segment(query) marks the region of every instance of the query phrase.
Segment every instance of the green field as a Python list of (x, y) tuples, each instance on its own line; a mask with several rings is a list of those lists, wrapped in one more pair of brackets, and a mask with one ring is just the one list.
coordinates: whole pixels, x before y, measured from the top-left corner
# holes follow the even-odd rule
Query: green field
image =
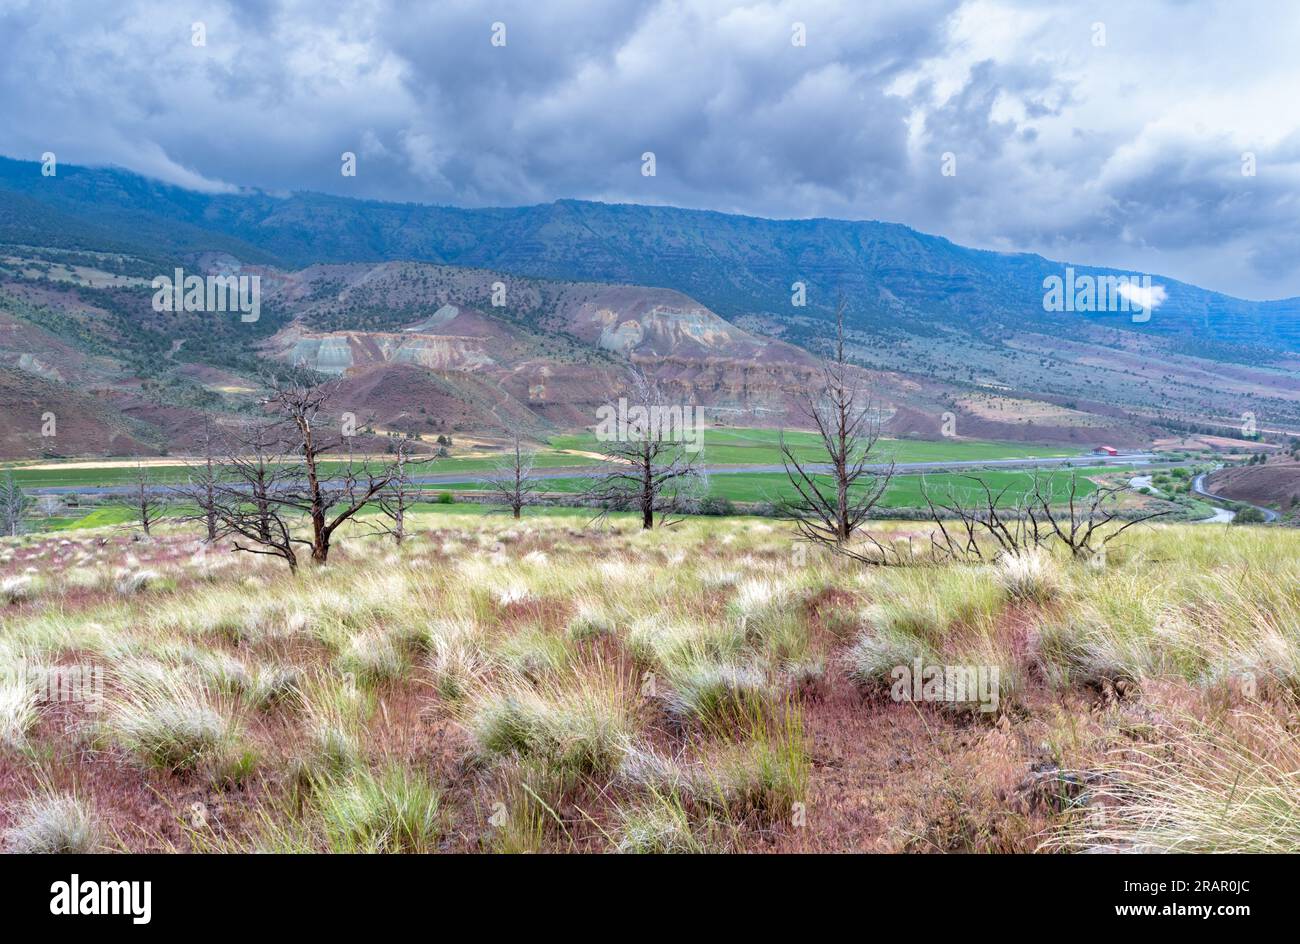
[[(924, 475), (896, 475), (880, 504), (883, 509), (924, 508), (923, 484), (935, 501), (950, 504), (954, 497), (966, 505), (981, 501), (983, 492), (971, 479), (959, 473), (937, 473)], [(709, 476), (709, 497), (741, 503), (767, 503), (795, 495), (784, 473), (716, 473)], [(40, 531), (55, 531), (129, 524), (137, 519), (135, 510), (123, 504), (106, 504), (96, 507), (83, 516), (70, 515), (34, 519), (32, 523)], [(989, 470), (977, 473), (995, 492), (1006, 489), (1001, 501), (1002, 506), (1010, 506), (1022, 500), (1032, 485), (1033, 472)], [(494, 508), (471, 502), (448, 503), (421, 502), (412, 507), (418, 512), (484, 514), (494, 513)], [(570, 494), (581, 493), (588, 481), (580, 476), (544, 480), (541, 484), (543, 491)], [(1054, 501), (1068, 499), (1069, 472), (1045, 470), (1039, 473), (1045, 482), (1050, 482)], [(1097, 488), (1087, 476), (1125, 470), (1108, 467), (1070, 470), (1079, 476), (1078, 495), (1089, 495)], [(428, 486), (426, 490), (432, 494), (480, 489), (480, 483), (468, 480), (458, 483)], [(584, 508), (548, 507), (528, 512), (552, 515), (590, 515), (592, 510)], [(169, 508), (164, 515), (180, 515), (181, 509)], [(829, 478), (819, 477), (828, 484)]]
[[(136, 509), (120, 504), (104, 504), (83, 515), (69, 515), (53, 517), (34, 517), (27, 522), (32, 533), (55, 532), (105, 527), (122, 526), (130, 530), (138, 530), (138, 513)], [(410, 507), (411, 513), (443, 515), (501, 515), (502, 509), (473, 502), (444, 503), (434, 502), (415, 502)], [(547, 506), (529, 509), (527, 515), (541, 514), (551, 517), (589, 518), (594, 513), (590, 508), (566, 506)], [(376, 507), (369, 506), (357, 516), (362, 520), (380, 513)], [(175, 517), (184, 513), (184, 509), (168, 508), (162, 512), (161, 518)], [(619, 513), (617, 517), (636, 517), (628, 513)], [(191, 514), (197, 510), (190, 508)], [(195, 529), (202, 528), (197, 523)]]
[[(122, 525), (138, 521), (138, 512), (134, 509), (121, 505), (107, 505), (98, 507), (84, 515), (77, 517), (69, 516), (65, 517), (35, 518), (31, 523), (43, 531), (56, 531)], [(169, 510), (164, 512), (164, 517), (177, 513)]]
[[(16, 482), (24, 488), (45, 488), (49, 487), (84, 488), (135, 484), (137, 474), (135, 466), (116, 468), (79, 468), (72, 466), (52, 468), (32, 468), (27, 464), (0, 464), (0, 474), (12, 471)], [(418, 467), (420, 471), (411, 474), (436, 474), (463, 473), (469, 476), (491, 472), (501, 460), (485, 457), (453, 457), (441, 459)], [(155, 485), (183, 485), (189, 477), (189, 467), (179, 460), (175, 464), (148, 466), (149, 483)], [(591, 464), (592, 460), (585, 457), (555, 452), (542, 452), (535, 457), (536, 468), (556, 468), (579, 467)], [(340, 462), (321, 462), (321, 468), (326, 475), (337, 475), (345, 466)]]
[[(878, 461), (916, 462), (939, 461), (966, 461), (1078, 455), (1077, 451), (1056, 447), (982, 441), (945, 440), (941, 441), (883, 440), (878, 445)], [(705, 445), (696, 462), (712, 466), (781, 465), (781, 431), (767, 429), (709, 428), (705, 432)], [(85, 488), (131, 485), (138, 472), (133, 466), (117, 468), (29, 467), (40, 463), (14, 463), (0, 466), (0, 471), (11, 471), (19, 485), (31, 489), (48, 487)], [(580, 470), (594, 463), (580, 452), (598, 453), (602, 444), (590, 433), (557, 436), (534, 459), (538, 470), (574, 469), (574, 475), (542, 481), (544, 491), (575, 494), (587, 485)], [(714, 472), (710, 477), (710, 497), (738, 502), (766, 503), (795, 494), (783, 472)], [(465, 479), (449, 484), (426, 485), (430, 492), (475, 490), (482, 487), (475, 477), (494, 470), (500, 460), (489, 457), (450, 457), (421, 466), (415, 475), (464, 475)], [(133, 520), (134, 511), (120, 503), (97, 506), (78, 516), (75, 511), (39, 521), (43, 531), (120, 525)], [(881, 504), (887, 508), (922, 508), (922, 475), (897, 475)], [(974, 483), (957, 473), (936, 473), (923, 476), (933, 496), (942, 498), (955, 493), (968, 502), (976, 497)], [(1005, 503), (1020, 501), (1031, 481), (1031, 473), (992, 469), (979, 474), (997, 490), (1009, 485)], [(795, 431), (783, 434), (802, 462), (818, 462), (827, 459), (815, 434)], [(182, 485), (189, 475), (187, 466), (179, 459), (174, 464), (149, 467), (149, 482), (154, 485)], [(1066, 475), (1056, 475), (1055, 497), (1064, 498)], [(337, 474), (342, 468), (341, 462), (322, 463), (325, 474)], [(475, 513), (481, 506), (461, 503), (453, 507)], [(1086, 493), (1095, 487), (1086, 479), (1080, 487)], [(445, 505), (428, 505), (428, 510), (444, 510)], [(1100, 470), (1080, 470), (1081, 475)]]
[[(982, 489), (967, 476), (959, 473), (895, 475), (881, 502), (882, 508), (924, 508), (923, 483), (933, 499), (947, 503), (954, 497), (967, 504), (983, 497)], [(714, 473), (709, 476), (709, 497), (739, 502), (770, 502), (797, 495), (784, 473)], [(1007, 489), (1000, 504), (1009, 506), (1019, 502), (1030, 490), (1033, 480), (1033, 472), (1003, 470), (987, 470), (976, 473), (995, 493)], [(543, 491), (574, 494), (582, 492), (588, 481), (580, 476), (544, 480), (541, 484)], [(1038, 473), (1045, 483), (1051, 481), (1053, 500), (1062, 501), (1068, 498), (1069, 472), (1044, 470)], [(1080, 468), (1072, 471), (1079, 476), (1078, 495), (1089, 495), (1096, 487), (1087, 476), (1116, 470), (1112, 468)], [(471, 490), (477, 487), (472, 481), (436, 487), (452, 491)], [(829, 477), (819, 476), (828, 486)]]
[[(994, 459), (1052, 457), (1078, 455), (1078, 450), (1059, 447), (980, 441), (951, 440), (933, 441), (907, 440), (881, 440), (877, 448), (880, 462), (973, 461)], [(767, 429), (710, 428), (705, 430), (704, 447), (697, 460), (712, 465), (780, 465), (780, 431)], [(136, 482), (137, 470), (132, 466), (116, 468), (79, 468), (70, 463), (65, 467), (31, 468), (54, 463), (0, 463), (0, 471), (11, 471), (19, 485), (26, 488), (81, 488), (128, 485)], [(549, 448), (538, 451), (533, 464), (539, 469), (591, 466), (594, 460), (575, 452), (600, 452), (601, 443), (590, 432), (552, 437)], [(464, 474), (468, 478), (492, 471), (501, 460), (491, 457), (452, 457), (421, 465), (418, 474)], [(827, 460), (818, 438), (814, 433), (795, 431), (784, 434), (801, 461), (814, 462)], [(149, 466), (149, 482), (158, 485), (184, 485), (190, 473), (183, 460), (177, 460), (175, 464)], [(321, 467), (329, 476), (343, 469), (340, 462), (326, 462)]]
[[(1053, 457), (1080, 455), (1080, 450), (1062, 447), (970, 440), (927, 441), (904, 439), (882, 439), (877, 446), (880, 462), (973, 461), (996, 459)], [(709, 428), (704, 431), (704, 443), (699, 458), (710, 465), (768, 465), (781, 463), (780, 443), (783, 432), (771, 429)], [(827, 456), (816, 433), (801, 431), (786, 431), (783, 436), (800, 460), (811, 462), (826, 461)], [(552, 448), (598, 452), (601, 446), (594, 434), (588, 433), (553, 437), (550, 441)]]

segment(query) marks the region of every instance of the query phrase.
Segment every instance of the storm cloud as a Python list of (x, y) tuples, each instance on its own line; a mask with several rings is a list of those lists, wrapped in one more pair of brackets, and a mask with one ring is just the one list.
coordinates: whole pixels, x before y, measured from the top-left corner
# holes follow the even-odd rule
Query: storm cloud
[[(1252, 299), (1300, 295), (1300, 60), (1300, 7), (1290, 3), (1049, 3), (1009, 0), (914, 0), (908, 3), (804, 2), (401, 3), (258, 0), (181, 4), (169, 1), (47, 3), (0, 0), (0, 154), (33, 160), (50, 150), (69, 163), (117, 165), (185, 186), (211, 190), (312, 190), (357, 197), (469, 206), (518, 205), (566, 197), (685, 206), (774, 217), (829, 217), (898, 221), (966, 244), (1162, 274)], [(341, 153), (357, 154), (357, 176), (340, 175)], [(656, 176), (642, 175), (643, 153), (655, 153)], [(202, 23), (205, 45), (194, 45), (195, 23)]]

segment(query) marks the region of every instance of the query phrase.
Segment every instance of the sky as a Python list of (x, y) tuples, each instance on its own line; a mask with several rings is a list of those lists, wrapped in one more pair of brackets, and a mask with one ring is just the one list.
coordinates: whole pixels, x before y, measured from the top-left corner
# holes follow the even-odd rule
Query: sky
[[(0, 0), (0, 154), (34, 161), (50, 151), (65, 163), (119, 166), (197, 190), (312, 190), (347, 196), (465, 206), (511, 206), (568, 198), (671, 205), (780, 218), (827, 217), (896, 221), (968, 245), (1167, 276), (1252, 299), (1300, 296), (1300, 2), (1188, 0), (1036, 2), (1029, 0), (843, 0), (737, 3), (684, 0), (400, 3), (381, 0), (113, 0)], [(356, 154), (356, 176), (341, 174), (343, 152)], [(644, 174), (646, 152), (654, 153), (654, 176)]]

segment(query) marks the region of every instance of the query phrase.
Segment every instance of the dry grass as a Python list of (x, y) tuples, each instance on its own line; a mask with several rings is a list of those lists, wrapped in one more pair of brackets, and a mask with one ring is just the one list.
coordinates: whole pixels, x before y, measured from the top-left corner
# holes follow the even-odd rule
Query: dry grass
[[(0, 542), (0, 798), (10, 846), (31, 850), (104, 848), (107, 837), (130, 850), (471, 851), (1038, 850), (1095, 847), (1288, 852), (1297, 848), (1297, 745), (1289, 727), (1300, 693), (1300, 533), (1276, 529), (1134, 528), (1106, 557), (1084, 565), (1044, 553), (984, 565), (869, 568), (818, 554), (796, 554), (790, 532), (769, 522), (704, 518), (648, 535), (622, 519), (606, 530), (584, 528), (575, 518), (500, 519), (442, 514), (414, 517), (413, 536), (401, 549), (357, 533), (342, 537), (330, 567), (289, 577), (275, 562), (205, 548), (167, 528), (151, 543), (85, 536)], [(1000, 710), (988, 713), (893, 698), (895, 672), (922, 665), (996, 668)], [(107, 713), (50, 695), (40, 681), (88, 663), (107, 668)], [(208, 792), (213, 818), (201, 829), (186, 820), (197, 790)], [(882, 539), (918, 540), (918, 524), (880, 524)]]
[(17, 805), (11, 816), (14, 824), (4, 833), (4, 846), (7, 851), (20, 854), (85, 854), (104, 850), (105, 835), (96, 815), (86, 802), (74, 795), (43, 791), (29, 796)]

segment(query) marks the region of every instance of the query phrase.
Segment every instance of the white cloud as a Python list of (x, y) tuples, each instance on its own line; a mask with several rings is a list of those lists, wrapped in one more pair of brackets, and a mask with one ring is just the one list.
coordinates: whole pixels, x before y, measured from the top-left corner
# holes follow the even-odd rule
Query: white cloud
[[(208, 46), (190, 46), (190, 13), (165, 0), (84, 2), (0, 7), (0, 153), (31, 159), (48, 149), (72, 163), (114, 163), (196, 189), (310, 189), (363, 197), (472, 205), (505, 205), (573, 197), (674, 204), (783, 217), (831, 216), (893, 220), (979, 247), (1035, 250), (1059, 259), (1152, 272), (1255, 298), (1300, 294), (1300, 269), (1288, 261), (1300, 231), (1300, 61), (1300, 4), (1103, 0), (1086, 5), (1019, 0), (935, 0), (868, 6), (854, 0), (777, 0), (739, 4), (711, 0), (502, 2), (489, 13), (475, 4), (401, 5), (391, 1), (217, 0), (204, 8)], [(341, 178), (338, 155), (348, 149), (362, 155), (356, 178)], [(957, 154), (958, 176), (942, 177), (938, 159), (945, 150)], [(658, 177), (639, 175), (639, 155), (656, 151)], [(490, 45), (490, 22), (508, 23), (508, 46)], [(1246, 149), (1257, 155), (1257, 176), (1242, 178), (1239, 160)], [(807, 47), (790, 45), (790, 24), (806, 23)], [(1106, 46), (1094, 46), (1092, 23), (1106, 24)]]

